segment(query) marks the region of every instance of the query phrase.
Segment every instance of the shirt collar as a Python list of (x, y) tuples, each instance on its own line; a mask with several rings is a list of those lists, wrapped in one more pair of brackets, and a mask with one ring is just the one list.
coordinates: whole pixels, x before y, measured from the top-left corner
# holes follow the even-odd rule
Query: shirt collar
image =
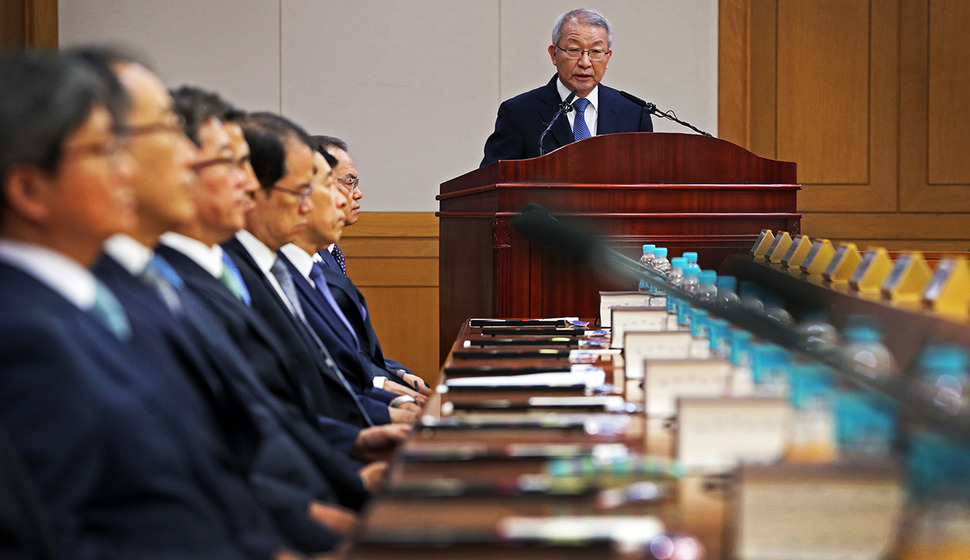
[(139, 276), (144, 272), (147, 265), (154, 255), (153, 250), (143, 245), (129, 236), (122, 234), (116, 234), (105, 241), (103, 248), (105, 253), (111, 257), (124, 267), (128, 272), (135, 276)]
[[(598, 111), (598, 93), (599, 87), (598, 83), (586, 98), (589, 101), (590, 105), (587, 109), (590, 107)], [(557, 76), (556, 83), (558, 92), (561, 100), (565, 100), (571, 92), (562, 82)]]
[(217, 244), (210, 246), (196, 239), (173, 232), (166, 232), (161, 237), (160, 242), (165, 245), (185, 255), (215, 277), (220, 278), (224, 266), (222, 258), (223, 251), (221, 246)]
[(88, 269), (62, 254), (46, 247), (7, 239), (0, 239), (0, 259), (32, 276), (58, 293), (82, 310), (90, 310), (94, 305), (96, 290), (96, 279)]
[(280, 250), (290, 261), (299, 272), (304, 277), (312, 282), (310, 275), (314, 262), (313, 255), (308, 254), (301, 248), (294, 244), (290, 243), (282, 247)]
[(235, 235), (236, 239), (240, 242), (254, 260), (259, 268), (267, 275), (272, 276), (271, 270), (272, 266), (278, 257), (270, 248), (248, 231), (244, 229), (239, 231)]

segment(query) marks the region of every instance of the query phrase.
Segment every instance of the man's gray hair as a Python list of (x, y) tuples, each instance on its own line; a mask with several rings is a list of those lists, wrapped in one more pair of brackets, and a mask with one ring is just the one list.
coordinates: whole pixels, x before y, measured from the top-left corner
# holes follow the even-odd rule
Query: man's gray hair
[(607, 18), (597, 11), (589, 8), (580, 8), (564, 13), (557, 19), (552, 32), (552, 44), (558, 46), (562, 35), (562, 30), (566, 22), (574, 19), (579, 23), (592, 26), (605, 28), (608, 38), (608, 49), (612, 48), (613, 35), (611, 25)]

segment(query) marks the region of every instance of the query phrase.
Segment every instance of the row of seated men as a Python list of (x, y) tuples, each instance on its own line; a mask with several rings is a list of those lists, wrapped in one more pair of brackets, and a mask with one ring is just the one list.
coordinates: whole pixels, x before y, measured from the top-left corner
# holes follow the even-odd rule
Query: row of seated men
[(120, 51), (93, 48), (57, 53), (22, 51), (0, 54), (0, 519), (0, 558), (281, 559), (333, 554), (383, 474), (389, 454), (406, 437), (430, 390), (418, 376), (382, 356), (363, 297), (346, 275), (341, 254), (332, 252), (355, 199), (356, 176), (335, 178), (333, 167), (344, 165), (329, 152), (346, 150), (274, 113), (242, 113), (211, 92), (185, 86), (170, 93), (146, 64)]

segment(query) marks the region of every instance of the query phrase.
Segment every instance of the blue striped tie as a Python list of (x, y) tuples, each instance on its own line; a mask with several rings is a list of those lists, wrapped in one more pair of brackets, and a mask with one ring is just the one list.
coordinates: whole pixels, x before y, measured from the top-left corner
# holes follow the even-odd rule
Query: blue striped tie
[(589, 138), (591, 134), (585, 119), (585, 115), (584, 112), (589, 104), (588, 98), (578, 98), (573, 103), (576, 110), (574, 125), (574, 140), (577, 141)]

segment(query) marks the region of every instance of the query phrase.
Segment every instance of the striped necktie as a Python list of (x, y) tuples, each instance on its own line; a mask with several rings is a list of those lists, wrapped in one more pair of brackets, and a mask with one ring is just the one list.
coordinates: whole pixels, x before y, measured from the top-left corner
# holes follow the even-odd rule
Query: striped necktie
[(589, 100), (585, 98), (578, 98), (573, 102), (576, 112), (574, 123), (574, 140), (579, 141), (590, 137), (591, 135), (590, 131), (586, 122), (584, 112), (589, 104)]
[(242, 278), (241, 274), (229, 255), (223, 250), (222, 256), (223, 267), (219, 279), (233, 294), (238, 299), (245, 303), (247, 306), (251, 306), (251, 296)]

